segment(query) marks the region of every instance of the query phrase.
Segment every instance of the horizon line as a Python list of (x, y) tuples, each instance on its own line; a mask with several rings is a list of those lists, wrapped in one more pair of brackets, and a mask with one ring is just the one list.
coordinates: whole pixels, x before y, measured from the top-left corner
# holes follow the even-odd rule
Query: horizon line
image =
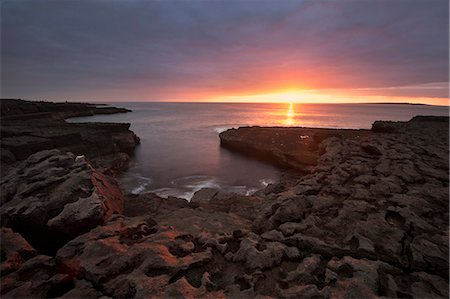
[(103, 103), (107, 104), (120, 103), (195, 103), (199, 104), (203, 103), (208, 104), (292, 104), (303, 104), (312, 105), (317, 104), (319, 105), (324, 104), (328, 105), (351, 104), (357, 105), (364, 104), (389, 105), (408, 105), (427, 106), (442, 107), (446, 107), (450, 108), (450, 103), (446, 105), (438, 105), (426, 103), (400, 102), (333, 102), (323, 102), (319, 103), (315, 102), (307, 102), (285, 101), (277, 101), (271, 102), (267, 101), (257, 102), (233, 101), (154, 101), (150, 100), (138, 101), (111, 101), (87, 99), (83, 100), (60, 100), (60, 101), (48, 99), (43, 100), (39, 99), (6, 98), (0, 98), (0, 101), (5, 100), (21, 100), (35, 102), (51, 102), (62, 103), (66, 102), (73, 103)]

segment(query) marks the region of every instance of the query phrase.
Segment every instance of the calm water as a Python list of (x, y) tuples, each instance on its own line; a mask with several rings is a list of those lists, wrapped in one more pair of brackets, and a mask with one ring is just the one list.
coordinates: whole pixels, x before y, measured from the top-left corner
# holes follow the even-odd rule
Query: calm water
[(98, 121), (103, 122), (129, 122), (133, 131), (141, 138), (141, 145), (136, 149), (134, 162), (129, 171), (122, 176), (120, 183), (126, 192), (138, 193), (151, 191), (165, 197), (170, 195), (190, 199), (194, 192), (204, 187), (214, 187), (245, 194), (249, 194), (279, 179), (280, 172), (272, 166), (240, 156), (220, 147), (218, 133), (229, 128), (249, 125), (272, 126), (294, 126), (348, 128), (370, 128), (374, 120), (407, 120), (416, 115), (448, 115), (448, 107), (412, 105), (348, 104), (249, 104), (211, 103), (114, 103), (111, 105), (133, 109), (132, 113), (75, 118), (71, 119), (72, 122)]

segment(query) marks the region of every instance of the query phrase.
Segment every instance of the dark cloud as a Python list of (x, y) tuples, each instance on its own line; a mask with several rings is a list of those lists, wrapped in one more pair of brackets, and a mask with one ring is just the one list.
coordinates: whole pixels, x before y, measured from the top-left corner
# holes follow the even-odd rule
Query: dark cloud
[[(449, 42), (448, 13), (448, 0), (402, 0), (282, 1), (191, 1), (29, 0), (3, 0), (1, 9), (2, 71), (2, 97), (73, 99), (82, 98), (124, 100), (180, 100), (185, 95), (215, 93), (222, 94), (286, 88), (310, 88), (319, 89), (356, 88), (412, 96), (420, 89), (420, 95), (447, 97), (448, 89), (442, 82), (448, 82), (448, 46)], [(430, 88), (430, 94), (423, 88), (410, 88), (410, 95), (404, 87), (440, 83), (441, 88)]]

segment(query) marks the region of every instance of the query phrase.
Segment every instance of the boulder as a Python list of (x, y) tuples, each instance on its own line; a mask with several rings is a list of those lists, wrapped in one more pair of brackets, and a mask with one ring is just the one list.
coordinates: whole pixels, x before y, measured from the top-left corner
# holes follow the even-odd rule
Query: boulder
[(36, 248), (45, 252), (51, 252), (69, 240), (103, 223), (115, 213), (121, 213), (123, 209), (123, 195), (115, 180), (94, 170), (85, 159), (76, 159), (72, 153), (63, 153), (58, 150), (37, 152), (21, 163), (3, 178), (1, 182), (0, 213), (2, 225), (10, 227), (23, 235)]

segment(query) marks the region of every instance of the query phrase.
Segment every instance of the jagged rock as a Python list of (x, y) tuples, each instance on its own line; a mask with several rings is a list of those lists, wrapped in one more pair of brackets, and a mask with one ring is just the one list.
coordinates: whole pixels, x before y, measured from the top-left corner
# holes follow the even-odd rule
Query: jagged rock
[(291, 284), (306, 284), (306, 285), (310, 284), (314, 284), (316, 285), (320, 283), (320, 279), (319, 275), (321, 274), (320, 267), (321, 269), (321, 259), (320, 255), (312, 255), (312, 256), (304, 258), (297, 266), (295, 270), (288, 272), (283, 280), (286, 283)]
[(250, 233), (247, 237), (242, 240), (239, 249), (235, 254), (232, 261), (239, 262), (245, 262), (246, 266), (250, 269), (260, 269), (269, 268), (279, 264), (287, 252), (291, 253), (286, 245), (278, 242), (263, 242), (256, 234)]
[[(421, 235), (414, 238), (410, 244), (409, 248), (410, 254), (410, 267), (417, 271), (428, 271), (436, 273), (444, 277), (449, 275), (448, 274), (449, 257), (448, 254), (449, 250), (448, 246), (448, 235), (444, 235), (437, 238), (433, 238), (425, 235)], [(446, 244), (442, 244), (442, 239), (447, 242)]]
[(1, 284), (1, 294), (2, 298), (51, 298), (61, 296), (73, 287), (73, 281), (69, 274), (58, 273), (56, 264), (54, 259), (48, 256), (42, 255), (38, 255), (25, 262), (20, 269), (6, 276), (2, 277)]
[(193, 203), (197, 203), (208, 202), (212, 200), (217, 195), (218, 191), (217, 189), (211, 188), (203, 188), (198, 191), (196, 191), (191, 199), (192, 204)]
[[(357, 259), (374, 260), (366, 264), (359, 279), (348, 279), (327, 268), (325, 281), (316, 283), (325, 286), (322, 293), (340, 297), (401, 296), (420, 296), (440, 297), (447, 293), (448, 283), (431, 287), (424, 277), (418, 278), (407, 271), (425, 271), (436, 277), (436, 281), (445, 281), (448, 275), (448, 129), (446, 122), (433, 122), (428, 119), (426, 125), (418, 121), (395, 123), (395, 130), (388, 135), (380, 133), (365, 136), (362, 140), (332, 137), (324, 140), (318, 147), (322, 153), (315, 168), (307, 175), (299, 179), (294, 186), (270, 197), (270, 203), (264, 202), (256, 219), (252, 224), (253, 230), (266, 240), (257, 246), (261, 248), (274, 241), (290, 246), (295, 246), (302, 252), (314, 253), (331, 260), (347, 256)], [(372, 269), (379, 269), (380, 265), (391, 270), (380, 276)], [(413, 281), (418, 279), (414, 290), (401, 281)], [(289, 290), (291, 285), (282, 285), (282, 290)], [(382, 288), (377, 283), (380, 278), (383, 282)]]
[(371, 155), (373, 155), (377, 156), (382, 155), (382, 153), (378, 147), (374, 145), (366, 143), (362, 143), (361, 146), (362, 150)]
[(70, 239), (87, 231), (106, 221), (113, 213), (121, 213), (123, 209), (123, 195), (115, 180), (95, 171), (86, 161), (82, 160), (75, 161), (74, 155), (70, 153), (63, 153), (57, 150), (43, 151), (32, 155), (2, 179), (1, 186), (1, 204), (0, 213), (2, 224), (10, 227), (19, 232), (32, 244), (45, 252), (51, 252)]
[(215, 195), (213, 200), (198, 202), (194, 202), (193, 203), (191, 199), (190, 207), (199, 207), (206, 211), (210, 211), (211, 213), (218, 212), (230, 213), (244, 218), (253, 221), (257, 215), (261, 208), (262, 203), (264, 200), (259, 197), (255, 196), (247, 196), (239, 194), (231, 193), (219, 192)]
[[(212, 273), (217, 277), (217, 273), (221, 268), (219, 261), (214, 261), (213, 247), (207, 240), (219, 240), (227, 234), (230, 225), (225, 228), (216, 225), (214, 219), (210, 219), (210, 224), (205, 223), (195, 217), (188, 217), (188, 214), (199, 215), (200, 212), (192, 209), (180, 209), (168, 214), (164, 223), (157, 224), (151, 219), (143, 216), (130, 218), (122, 216), (116, 216), (104, 226), (97, 227), (89, 232), (72, 240), (59, 250), (56, 257), (59, 263), (75, 278), (89, 281), (101, 287), (103, 294), (112, 297), (184, 296), (190, 294), (196, 296), (222, 294), (211, 292), (218, 280), (211, 277)], [(178, 227), (177, 221), (187, 220), (191, 227)], [(200, 235), (205, 229), (207, 233), (201, 241)], [(183, 213), (185, 217), (180, 219), (180, 214), (171, 215), (174, 213)], [(78, 293), (76, 286), (72, 293)]]
[(1, 255), (0, 276), (8, 274), (20, 268), (25, 261), (37, 255), (36, 250), (19, 234), (14, 232), (8, 228), (1, 228), (1, 236), (0, 234), (1, 242)]
[(283, 298), (318, 298), (316, 299), (328, 298), (328, 297), (324, 291), (320, 291), (316, 285), (297, 285), (299, 286), (294, 286), (287, 289), (283, 289), (279, 290), (279, 296)]
[(60, 297), (61, 298), (69, 298), (67, 299), (74, 298), (98, 298), (102, 297), (103, 294), (94, 288), (94, 286), (90, 282), (83, 280), (76, 280), (74, 284), (74, 288), (69, 291)]
[[(265, 296), (270, 297), (362, 298), (383, 297), (448, 298), (448, 122), (419, 118), (411, 121), (391, 124), (395, 129), (388, 134), (371, 131), (344, 131), (340, 133), (311, 129), (250, 128), (245, 130), (252, 145), (275, 151), (271, 157), (284, 163), (289, 159), (298, 159), (291, 166), (309, 172), (288, 183), (281, 181), (282, 188), (248, 197), (218, 192), (208, 198), (214, 199), (191, 203), (177, 198), (164, 199), (152, 194), (132, 196), (125, 203), (125, 216), (117, 215), (106, 217), (107, 221), (70, 241), (58, 250), (56, 257), (38, 256), (17, 264), (2, 279), (2, 296), (51, 297), (210, 297), (252, 298)], [(49, 232), (56, 230), (68, 233), (70, 226), (62, 227), (67, 220), (85, 224), (84, 219), (98, 219), (100, 197), (107, 197), (115, 183), (91, 168), (84, 158), (75, 159), (74, 155), (44, 152), (29, 157), (28, 162), (5, 180), (2, 176), (2, 221), (7, 224), (20, 215), (39, 223)], [(311, 134), (308, 138), (293, 139), (291, 144), (283, 142), (306, 130)], [(43, 219), (37, 218), (39, 206), (48, 209)], [(4, 208), (14, 202), (12, 213), (8, 214)], [(260, 141), (254, 133), (263, 129)], [(53, 200), (52, 194), (58, 194), (58, 206)], [(297, 149), (296, 156), (288, 155), (291, 149)], [(239, 140), (239, 130), (234, 130), (235, 137)], [(117, 210), (113, 203), (107, 211)], [(19, 200), (28, 200), (20, 205)]]
[(160, 197), (153, 193), (145, 193), (136, 195), (132, 194), (128, 194), (124, 202), (124, 210), (123, 215), (131, 217), (138, 216), (143, 216), (145, 215), (150, 216), (157, 220), (162, 219), (169, 213), (178, 209), (183, 208), (189, 208), (189, 202), (184, 199), (174, 197), (164, 198)]

